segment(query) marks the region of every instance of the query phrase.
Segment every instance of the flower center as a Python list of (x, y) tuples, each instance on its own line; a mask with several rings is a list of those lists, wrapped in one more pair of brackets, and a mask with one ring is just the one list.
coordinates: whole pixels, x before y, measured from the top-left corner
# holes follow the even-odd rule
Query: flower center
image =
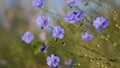
[(41, 23), (44, 24), (46, 22), (43, 20), (41, 20)]
[(39, 6), (40, 5), (38, 1), (36, 4), (36, 6)]
[(30, 37), (27, 35), (24, 37), (27, 39)]
[(56, 34), (59, 34), (61, 32), (57, 31), (56, 30)]
[(74, 0), (70, 0), (70, 2), (74, 2)]
[(99, 25), (102, 26), (103, 22), (99, 22)]
[(52, 62), (54, 62), (54, 59), (52, 57)]
[(70, 20), (73, 20), (73, 17), (71, 15)]
[(85, 35), (84, 38), (88, 38), (88, 35)]

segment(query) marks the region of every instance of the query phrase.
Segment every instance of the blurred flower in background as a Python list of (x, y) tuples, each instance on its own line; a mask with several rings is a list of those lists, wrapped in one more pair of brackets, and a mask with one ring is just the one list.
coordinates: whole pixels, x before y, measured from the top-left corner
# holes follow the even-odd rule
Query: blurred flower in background
[(46, 40), (46, 32), (45, 31), (41, 31), (39, 34), (39, 39), (43, 42), (47, 41)]
[(3, 59), (1, 60), (0, 61), (0, 65), (5, 66), (7, 65), (7, 61)]
[(37, 8), (41, 8), (43, 4), (43, 0), (33, 0), (32, 5), (35, 9), (37, 6)]
[(73, 59), (69, 59), (69, 60), (64, 62), (64, 64), (68, 67), (73, 67), (74, 65), (74, 60)]
[(93, 35), (87, 32), (86, 33), (82, 34), (84, 33), (81, 34), (83, 42), (84, 41), (90, 41), (93, 37)]
[(21, 37), (23, 39), (21, 40), (28, 44), (31, 43), (34, 38), (34, 35), (29, 31), (25, 32), (24, 32)]

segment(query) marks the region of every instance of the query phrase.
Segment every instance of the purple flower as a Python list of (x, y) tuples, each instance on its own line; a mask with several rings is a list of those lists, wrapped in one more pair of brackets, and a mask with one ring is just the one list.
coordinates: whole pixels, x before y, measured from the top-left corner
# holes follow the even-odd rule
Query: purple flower
[(108, 25), (108, 19), (106, 18), (101, 17), (97, 17), (96, 20), (93, 21), (93, 26), (98, 30), (100, 30), (107, 27)]
[(90, 41), (93, 37), (94, 36), (89, 33), (87, 31), (84, 35), (82, 32), (81, 37), (82, 35), (82, 40), (85, 41)]
[(47, 61), (48, 66), (53, 67), (51, 66), (56, 67), (59, 65), (60, 60), (61, 59), (53, 54), (52, 55), (47, 57), (46, 61)]
[(72, 7), (77, 5), (78, 1), (79, 0), (66, 0), (66, 4)]
[(48, 27), (48, 18), (44, 16), (40, 16), (36, 19), (36, 23), (39, 28), (44, 28)]
[(50, 47), (44, 43), (42, 49), (41, 47), (41, 52), (43, 53), (47, 52), (45, 51)]
[(34, 39), (34, 35), (29, 31), (25, 32), (24, 32), (21, 37), (23, 39), (21, 40), (28, 44)]
[(74, 15), (75, 13), (75, 18), (78, 22), (79, 21), (83, 20), (83, 12), (81, 11), (79, 12), (73, 12)]
[(75, 18), (75, 14), (72, 14), (70, 13), (66, 15), (64, 19), (65, 22), (68, 22), (72, 24), (72, 23), (76, 23), (77, 21)]
[(52, 30), (51, 32), (53, 37), (56, 38), (60, 38), (60, 39), (64, 37), (64, 33), (65, 33), (64, 29), (59, 26), (55, 26)]
[(73, 59), (69, 59), (69, 61), (65, 61), (64, 63), (67, 67), (68, 66), (72, 67), (74, 64), (74, 60)]
[(65, 22), (68, 22), (72, 24), (73, 23), (77, 23), (79, 21), (83, 20), (83, 14), (80, 10), (80, 12), (75, 12), (66, 14), (65, 18), (64, 19)]
[(37, 6), (37, 8), (41, 8), (43, 4), (43, 0), (33, 0), (32, 5), (35, 9)]

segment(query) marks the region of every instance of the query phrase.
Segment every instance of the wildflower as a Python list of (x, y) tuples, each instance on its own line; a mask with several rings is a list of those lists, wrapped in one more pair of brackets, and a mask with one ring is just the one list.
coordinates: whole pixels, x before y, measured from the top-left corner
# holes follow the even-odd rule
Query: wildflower
[(82, 32), (81, 37), (82, 35), (82, 40), (85, 41), (90, 41), (93, 37), (93, 35), (87, 32), (84, 34)]
[(40, 16), (36, 19), (36, 23), (39, 28), (44, 28), (48, 27), (48, 18), (44, 16)]
[(51, 32), (53, 37), (56, 38), (60, 38), (60, 39), (64, 37), (64, 33), (65, 33), (64, 29), (59, 26), (55, 26), (52, 30)]
[(101, 17), (97, 17), (96, 20), (93, 21), (93, 26), (98, 30), (100, 30), (107, 27), (108, 25), (108, 19), (106, 18)]
[(65, 18), (64, 19), (65, 22), (68, 22), (72, 24), (73, 23), (77, 23), (79, 21), (83, 20), (83, 14), (80, 10), (80, 12), (75, 12), (66, 14)]
[(41, 49), (41, 53), (47, 52), (45, 51), (50, 47), (44, 43), (42, 48)]
[(68, 66), (72, 67), (74, 64), (74, 63), (73, 59), (69, 59), (69, 61), (65, 61), (64, 63), (67, 67)]
[(61, 59), (53, 54), (52, 55), (47, 57), (46, 61), (47, 61), (48, 66), (53, 67), (51, 66), (56, 67), (59, 65), (60, 60)]
[(78, 1), (79, 0), (66, 0), (66, 4), (72, 7), (77, 5)]
[(43, 0), (33, 0), (32, 5), (35, 9), (37, 6), (37, 8), (41, 8), (43, 4)]
[(24, 32), (21, 37), (23, 39), (21, 40), (28, 44), (28, 43), (32, 43), (30, 42), (34, 39), (34, 35), (29, 31), (25, 32)]
[(78, 22), (79, 21), (83, 20), (83, 12), (81, 11), (79, 12), (74, 12), (72, 13), (76, 15), (75, 18)]

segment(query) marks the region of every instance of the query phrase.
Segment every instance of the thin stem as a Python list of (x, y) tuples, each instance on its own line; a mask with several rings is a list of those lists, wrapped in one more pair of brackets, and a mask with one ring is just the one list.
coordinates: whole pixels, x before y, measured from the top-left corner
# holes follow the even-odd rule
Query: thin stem
[(53, 27), (49, 25), (50, 28), (53, 29)]

